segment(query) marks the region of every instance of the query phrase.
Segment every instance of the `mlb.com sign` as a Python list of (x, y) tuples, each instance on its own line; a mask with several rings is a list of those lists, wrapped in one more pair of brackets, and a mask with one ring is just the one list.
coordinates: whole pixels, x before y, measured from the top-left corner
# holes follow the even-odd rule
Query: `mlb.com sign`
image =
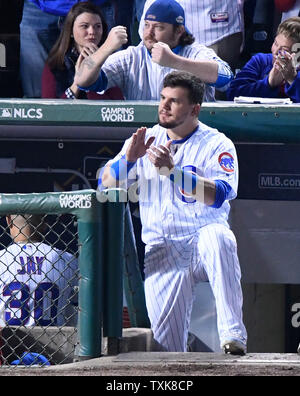
[(41, 108), (28, 108), (30, 109), (22, 108), (0, 108), (0, 118), (3, 119), (42, 119), (43, 117), (43, 113)]

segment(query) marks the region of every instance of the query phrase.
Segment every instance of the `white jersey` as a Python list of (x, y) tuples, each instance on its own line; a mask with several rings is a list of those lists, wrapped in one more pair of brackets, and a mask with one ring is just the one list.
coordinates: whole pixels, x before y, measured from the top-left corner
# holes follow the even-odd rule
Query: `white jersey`
[[(221, 346), (229, 340), (240, 340), (245, 346), (247, 335), (242, 318), (242, 292), (240, 284), (240, 271), (235, 238), (227, 223), (229, 208), (229, 200), (236, 197), (238, 185), (238, 164), (234, 145), (224, 134), (199, 122), (198, 128), (188, 137), (170, 146), (175, 166), (211, 180), (222, 180), (227, 182), (231, 188), (228, 198), (219, 209), (197, 202), (171, 181), (169, 176), (160, 175), (146, 155), (138, 160), (135, 166), (130, 170), (127, 178), (129, 199), (134, 198), (134, 191), (139, 191), (139, 202), (142, 227), (142, 239), (146, 243), (144, 269), (145, 277), (145, 293), (147, 309), (154, 338), (164, 351), (185, 352), (194, 297), (194, 286), (201, 281), (209, 281), (216, 300), (217, 322)], [(145, 141), (151, 136), (155, 137), (154, 146), (165, 145), (167, 141), (166, 129), (157, 125), (147, 130)], [(128, 139), (120, 153), (115, 160), (125, 154), (130, 139)], [(140, 183), (134, 183), (138, 179)]]
[[(102, 71), (106, 74), (108, 80), (108, 84), (107, 88), (117, 86), (122, 90), (124, 97), (128, 100), (152, 100), (159, 101), (160, 95), (163, 85), (163, 80), (166, 75), (174, 70), (171, 68), (161, 66), (153, 62), (150, 54), (142, 42), (137, 46), (130, 46), (125, 50), (117, 52), (109, 56), (102, 67)], [(217, 56), (213, 50), (207, 48), (203, 45), (196, 43), (183, 47), (177, 54), (186, 58), (197, 60), (213, 60), (217, 62), (219, 66), (219, 76), (230, 77), (231, 73), (229, 66)], [(206, 83), (204, 101), (215, 101), (214, 96), (215, 88)]]
[[(42, 326), (55, 325), (59, 326), (66, 325), (68, 311), (70, 307), (71, 301), (75, 293), (74, 289), (78, 282), (78, 264), (76, 258), (71, 254), (67, 252), (63, 252), (44, 243), (15, 243), (11, 245), (6, 249), (0, 251), (0, 326), (10, 325), (15, 326), (30, 326), (37, 325)], [(75, 325), (71, 321), (68, 325)]]
[(289, 11), (285, 12), (282, 13), (282, 17), (281, 22), (282, 22), (289, 18), (299, 16), (300, 12), (300, 0), (296, 0), (295, 4), (294, 5)]
[[(232, 34), (244, 31), (244, 27), (243, 6), (244, 0), (176, 0), (183, 8), (185, 12), (186, 26), (198, 42), (203, 44), (209, 46)], [(146, 0), (142, 17), (140, 23), (139, 32), (141, 39), (143, 35), (144, 19), (146, 11), (155, 0)]]
[[(227, 221), (230, 208), (229, 202), (225, 201), (221, 207), (217, 209), (201, 203), (188, 196), (166, 176), (159, 175), (156, 169), (146, 155), (138, 160), (136, 166), (129, 172), (129, 179), (139, 179), (139, 186), (140, 190), (139, 199), (140, 212), (142, 225), (142, 238), (144, 243), (152, 245), (183, 242), (183, 245), (190, 238), (199, 232), (200, 228), (213, 223), (223, 224), (228, 227)], [(224, 180), (230, 185), (231, 189), (228, 199), (233, 199), (237, 196), (238, 182), (238, 167), (236, 151), (232, 142), (222, 133), (199, 122), (199, 128), (185, 142), (180, 144), (174, 156), (175, 166), (211, 180)], [(151, 136), (155, 136), (154, 146), (166, 145), (167, 139), (166, 129), (156, 124), (153, 128), (147, 130), (145, 141)], [(119, 156), (125, 154), (130, 138), (125, 143)]]

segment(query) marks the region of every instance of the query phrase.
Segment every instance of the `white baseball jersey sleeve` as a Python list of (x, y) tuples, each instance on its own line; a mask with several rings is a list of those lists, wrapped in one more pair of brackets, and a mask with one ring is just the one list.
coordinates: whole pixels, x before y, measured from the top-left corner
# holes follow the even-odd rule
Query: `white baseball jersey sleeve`
[[(137, 47), (132, 46), (124, 50), (110, 55), (102, 67), (102, 71), (106, 74), (108, 80), (108, 84), (107, 88), (117, 86), (122, 90), (123, 94), (127, 100), (159, 100), (163, 84), (163, 78), (175, 69), (164, 67), (152, 62), (152, 58), (147, 49), (141, 42)], [(183, 47), (177, 55), (196, 60), (213, 60), (217, 62), (222, 70), (219, 75), (223, 73), (225, 78), (230, 77), (231, 73), (229, 66), (216, 55), (214, 51), (198, 43)], [(204, 101), (215, 101), (214, 96), (215, 88), (206, 83)]]
[[(186, 22), (187, 27), (199, 43), (209, 46), (232, 34), (244, 31), (243, 0), (176, 0), (183, 8), (185, 12)], [(140, 23), (139, 32), (141, 39), (143, 35), (144, 18), (146, 11), (155, 0), (146, 0), (142, 17)]]
[(36, 325), (43, 326), (54, 325), (59, 326), (76, 324), (75, 318), (70, 319), (70, 323), (66, 316), (67, 312), (71, 312), (70, 307), (74, 298), (76, 293), (74, 289), (78, 282), (78, 266), (77, 259), (71, 254), (67, 252), (63, 252), (44, 243), (36, 243), (18, 244), (16, 243), (11, 245), (6, 249), (0, 251), (0, 326), (10, 325), (15, 326), (31, 326)]

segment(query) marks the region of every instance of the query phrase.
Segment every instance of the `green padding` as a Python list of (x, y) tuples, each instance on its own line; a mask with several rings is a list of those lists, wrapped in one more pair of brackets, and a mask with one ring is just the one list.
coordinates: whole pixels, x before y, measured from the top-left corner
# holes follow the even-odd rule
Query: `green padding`
[(151, 326), (147, 311), (145, 299), (144, 284), (142, 278), (136, 246), (133, 225), (129, 205), (127, 205), (125, 213), (125, 236), (124, 245), (125, 258), (124, 262), (125, 266), (124, 271), (124, 288), (128, 309), (131, 326), (134, 327), (150, 328)]
[[(101, 356), (101, 335), (102, 319), (104, 308), (108, 314), (104, 316), (104, 327), (108, 329), (110, 335), (116, 337), (122, 335), (122, 312), (116, 317), (114, 313), (122, 310), (123, 298), (123, 291), (122, 284), (124, 221), (124, 204), (119, 202), (120, 191), (112, 191), (107, 197), (116, 202), (104, 204), (98, 201), (99, 195), (93, 190), (84, 190), (71, 192), (28, 194), (0, 194), (0, 215), (25, 213), (30, 214), (71, 214), (76, 216), (78, 224), (79, 264), (80, 269), (79, 296), (78, 331), (79, 345), (76, 352), (79, 359), (87, 359)], [(107, 293), (103, 293), (104, 285), (108, 286)], [(106, 224), (107, 220), (112, 224)], [(109, 232), (105, 232), (107, 228)]]
[[(134, 102), (124, 101), (120, 102), (114, 101), (93, 101), (47, 100), (0, 100), (0, 126), (12, 124), (17, 125), (74, 125), (83, 126), (88, 125), (106, 127), (137, 127), (144, 126), (149, 127), (157, 123), (158, 102), (150, 101), (146, 102), (132, 101)], [(300, 142), (300, 106), (296, 104), (290, 105), (281, 105), (235, 104), (231, 102), (203, 103), (199, 119), (211, 127), (215, 127), (223, 132), (235, 142), (283, 142), (296, 143)], [(6, 138), (8, 132), (4, 131)]]

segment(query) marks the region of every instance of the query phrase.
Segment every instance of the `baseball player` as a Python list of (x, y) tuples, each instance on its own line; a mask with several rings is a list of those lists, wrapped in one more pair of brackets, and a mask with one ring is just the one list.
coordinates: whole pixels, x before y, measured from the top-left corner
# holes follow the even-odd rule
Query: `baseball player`
[[(197, 42), (211, 48), (224, 60), (229, 63), (233, 71), (239, 57), (243, 41), (244, 24), (243, 9), (244, 0), (224, 0), (216, 2), (215, 0), (176, 0), (183, 8), (185, 12), (187, 29), (192, 32)], [(140, 36), (142, 39), (144, 23), (144, 17), (147, 9), (152, 5), (155, 0), (146, 0), (142, 17), (140, 22), (139, 31)]]
[[(139, 191), (139, 202), (142, 226), (142, 240), (146, 244), (145, 257), (145, 290), (147, 307), (155, 340), (167, 351), (186, 351), (189, 326), (194, 296), (195, 285), (201, 281), (209, 281), (216, 301), (217, 321), (221, 346), (226, 353), (242, 354), (246, 352), (246, 332), (242, 318), (242, 294), (240, 282), (240, 271), (235, 238), (227, 222), (230, 206), (228, 201), (236, 197), (238, 185), (238, 166), (235, 148), (232, 142), (223, 134), (198, 121), (204, 88), (200, 79), (186, 72), (171, 72), (164, 81), (159, 108), (159, 123), (149, 130), (141, 126), (125, 143), (120, 153), (105, 166), (99, 183), (100, 189), (118, 186), (128, 188), (129, 199), (134, 198), (133, 193)], [(136, 186), (138, 180), (138, 191)]]
[(73, 305), (76, 299), (75, 289), (78, 277), (77, 261), (74, 256), (67, 252), (63, 252), (42, 242), (41, 236), (43, 229), (40, 216), (32, 215), (8, 215), (7, 222), (13, 243), (5, 249), (0, 251), (0, 326), (31, 326), (35, 325), (44, 326), (76, 325), (76, 317)]
[(206, 83), (204, 101), (214, 101), (214, 87), (225, 89), (233, 77), (231, 70), (227, 63), (221, 60), (214, 51), (200, 44), (194, 42), (194, 37), (185, 29), (185, 15), (182, 6), (174, 0), (156, 0), (148, 9), (145, 16), (145, 25), (143, 33), (143, 40), (137, 47), (130, 46), (125, 50), (112, 54), (117, 49), (125, 42), (127, 37), (125, 28), (119, 26), (112, 29), (105, 43), (93, 54), (84, 60), (78, 68), (75, 78), (75, 82), (82, 90), (100, 92), (109, 87), (118, 86), (127, 100), (159, 100), (164, 77), (173, 69), (189, 71), (202, 79)]

